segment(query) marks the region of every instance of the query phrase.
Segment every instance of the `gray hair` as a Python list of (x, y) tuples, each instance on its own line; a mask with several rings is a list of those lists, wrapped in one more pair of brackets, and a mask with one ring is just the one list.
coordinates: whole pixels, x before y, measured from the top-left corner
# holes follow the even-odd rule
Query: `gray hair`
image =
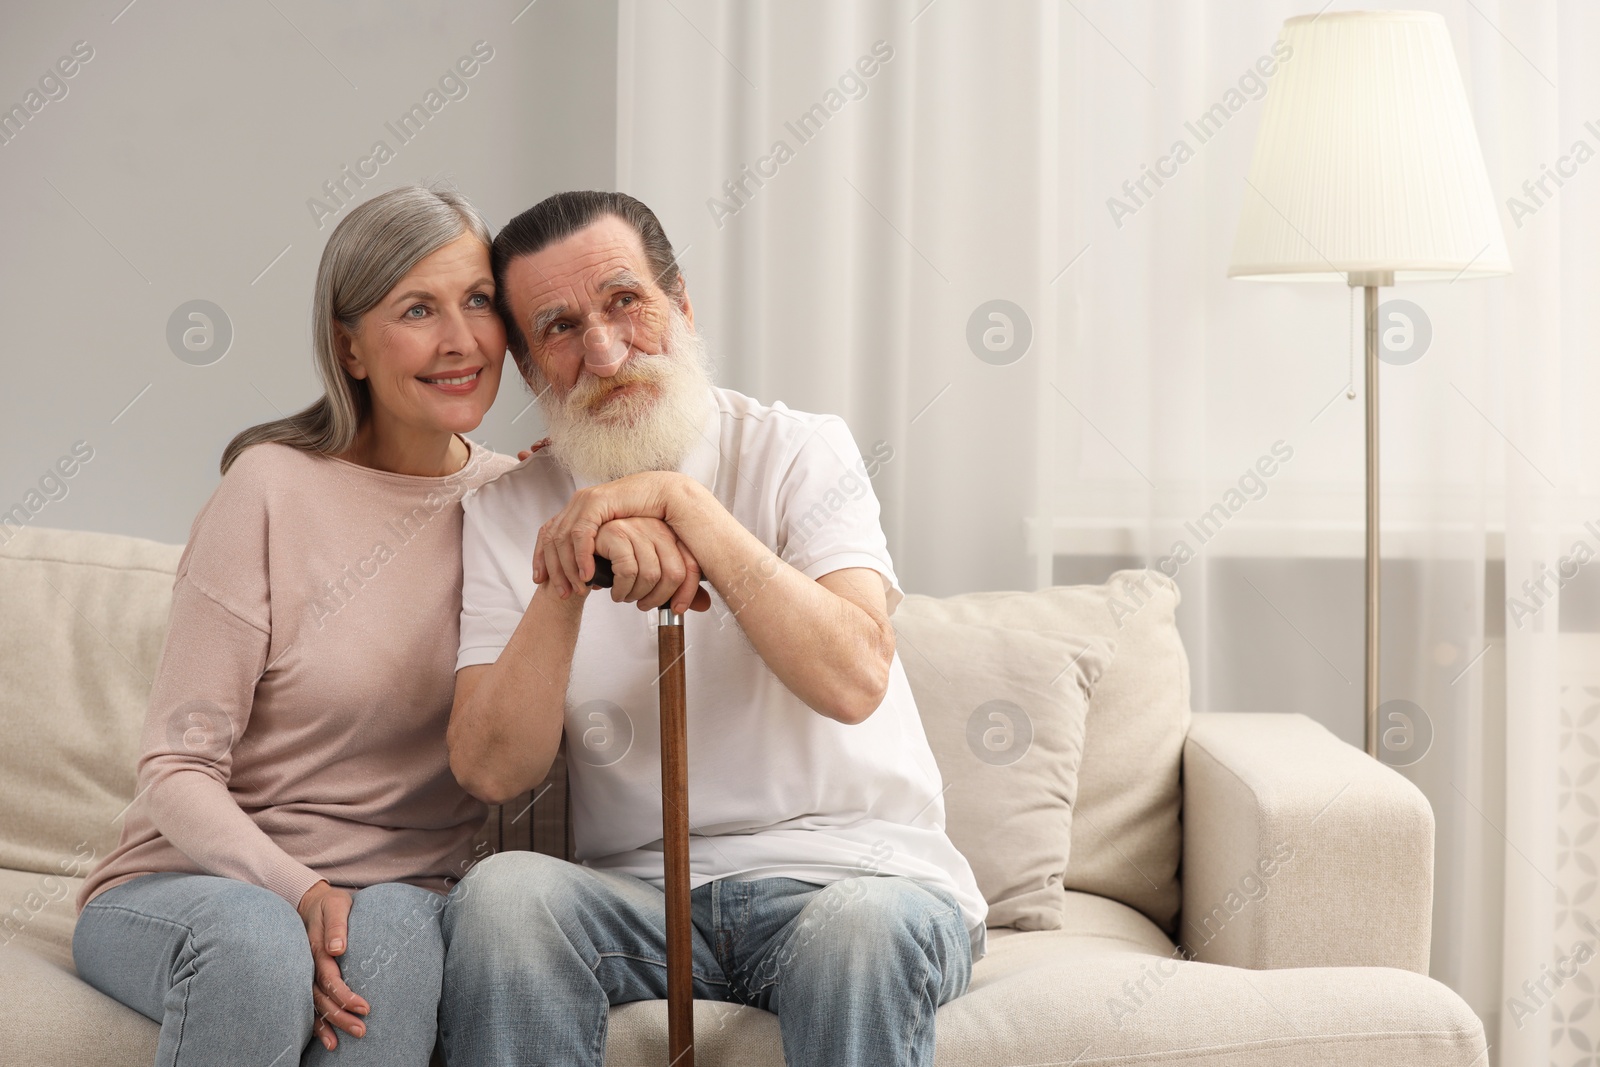
[(368, 384), (349, 375), (339, 361), (336, 324), (354, 332), (362, 315), (377, 305), (422, 259), (470, 232), (488, 248), (493, 244), (487, 223), (462, 195), (449, 188), (412, 185), (385, 192), (358, 206), (337, 225), (324, 248), (316, 280), (312, 322), (314, 359), (325, 395), (297, 414), (249, 427), (235, 436), (223, 451), (220, 468), (224, 476), (246, 447), (263, 442), (277, 442), (312, 453), (334, 455), (349, 448), (372, 407)]

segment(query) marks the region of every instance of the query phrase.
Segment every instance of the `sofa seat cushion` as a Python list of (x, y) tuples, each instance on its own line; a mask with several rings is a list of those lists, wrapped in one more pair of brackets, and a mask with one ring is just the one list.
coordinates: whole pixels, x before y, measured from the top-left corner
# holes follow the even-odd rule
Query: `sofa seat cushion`
[[(1163, 933), (1143, 914), (1119, 902), (1080, 892), (1067, 892), (1062, 929), (1050, 931), (991, 930), (987, 957), (975, 965), (968, 993), (941, 1008), (937, 1017), (939, 1067), (993, 1067), (998, 1064), (1121, 1067), (1192, 1064), (1210, 1067), (1282, 1067), (1286, 1064), (1336, 1064), (1340, 1067), (1463, 1067), (1481, 1061), (1485, 1045), (1481, 1023), (1461, 998), (1440, 983), (1406, 970), (1367, 967), (1256, 971), (1182, 961)], [(696, 1003), (696, 1062), (703, 1067), (748, 1067), (783, 1064), (781, 1036), (776, 1016), (756, 1009), (703, 1001)], [(668, 1019), (663, 1001), (622, 1005), (611, 1011), (606, 1063), (618, 1067), (664, 1062)]]
[(24, 948), (62, 968), (72, 972), (72, 935), (76, 920), (74, 902), (84, 879), (0, 868), (0, 944), (0, 958), (15, 948)]
[[(1141, 913), (1119, 902), (1079, 892), (1065, 894), (1062, 929), (1050, 931), (992, 930), (987, 957), (975, 966), (970, 991), (937, 1014), (940, 1067), (991, 1067), (995, 1064), (1069, 1064), (1077, 1067), (1176, 1064), (1257, 1067), (1310, 1063), (1423, 1067), (1472, 1064), (1484, 1050), (1482, 1025), (1456, 993), (1424, 976), (1398, 969), (1361, 967), (1253, 971), (1180, 960), (1164, 934)], [(7, 1003), (9, 1041), (0, 1044), (0, 1067), (121, 1067), (153, 1061), (158, 1026), (96, 991), (74, 976), (70, 953), (76, 880), (66, 887), (42, 891), (49, 899), (0, 945), (0, 1002)], [(752, 1067), (783, 1064), (777, 1017), (756, 1009), (704, 1001), (696, 1004), (696, 1060), (704, 1067)], [(631, 1066), (665, 1060), (666, 1004), (653, 1001), (620, 1006), (612, 1011), (606, 1063)], [(20, 901), (42, 889), (38, 873), (0, 870), (0, 900)]]
[(7, 909), (0, 919), (0, 1004), (6, 1005), (6, 1040), (0, 1042), (0, 1067), (127, 1067), (154, 1062), (159, 1035), (159, 1025), (85, 984), (73, 969), (71, 943), (75, 922), (74, 901), (83, 880), (0, 868), (0, 905)]
[(6, 1004), (6, 1039), (0, 1042), (0, 1067), (139, 1067), (154, 1062), (160, 1033), (159, 1025), (82, 982), (71, 969), (37, 954), (29, 948), (12, 944), (0, 950), (0, 1003)]
[(1254, 971), (1199, 963), (1089, 940), (1066, 932), (1045, 931), (993, 939), (989, 956), (976, 966), (970, 992), (938, 1013), (940, 1067), (976, 1067), (993, 1064), (1151, 1065), (1176, 1063), (1236, 1067), (1320, 1063), (1380, 1067), (1461, 1067), (1477, 1061), (1485, 1046), (1481, 1023), (1457, 994), (1424, 976), (1392, 968), (1319, 968)]
[[(1065, 892), (1059, 930), (1028, 932), (1011, 929), (989, 929), (989, 954), (975, 965), (968, 995), (939, 1010), (939, 1064), (945, 1065), (952, 1039), (943, 1031), (953, 1011), (960, 1020), (965, 1000), (996, 982), (1028, 981), (1009, 977), (1027, 969), (1027, 960), (1042, 951), (1052, 961), (1070, 960), (1073, 952), (1164, 957), (1174, 951), (1174, 946), (1143, 914), (1121, 903), (1087, 893)], [(719, 1002), (697, 1001), (695, 1007), (695, 1057), (699, 1067), (781, 1067), (783, 1062), (781, 1037), (776, 1016), (762, 1010)], [(667, 1016), (664, 1001), (649, 1001), (617, 1006), (610, 1013), (606, 1064), (637, 1065), (666, 1062)], [(958, 1040), (970, 1043), (968, 1058), (953, 1062), (991, 1065), (1032, 1063), (1036, 1061), (990, 1057), (981, 1039), (981, 1019), (966, 1023), (970, 1035)], [(1021, 1015), (1005, 1024), (1025, 1029), (1032, 1024)], [(984, 1011), (1007, 1013), (1005, 1006), (989, 1000)], [(979, 1035), (978, 1045), (970, 1045), (974, 1035)], [(1019, 946), (1029, 946), (1029, 951), (1017, 952)]]
[[(1179, 960), (1172, 955), (1144, 952), (1118, 939), (1064, 929), (1056, 931), (996, 931), (987, 957), (975, 966), (970, 992), (938, 1010), (938, 1067), (990, 1067), (1021, 1064), (1084, 1067), (1164, 1067), (1178, 1064), (1211, 1067), (1280, 1067), (1315, 1063), (1348, 1067), (1466, 1067), (1484, 1062), (1485, 1042), (1481, 1023), (1456, 993), (1425, 976), (1393, 968), (1318, 968), (1254, 971)], [(752, 1008), (697, 1001), (695, 1061), (702, 1067), (748, 1067), (783, 1064), (777, 1016)], [(612, 1010), (606, 1064), (622, 1067), (665, 1062), (666, 1032), (665, 1002), (651, 1001), (621, 1006)]]

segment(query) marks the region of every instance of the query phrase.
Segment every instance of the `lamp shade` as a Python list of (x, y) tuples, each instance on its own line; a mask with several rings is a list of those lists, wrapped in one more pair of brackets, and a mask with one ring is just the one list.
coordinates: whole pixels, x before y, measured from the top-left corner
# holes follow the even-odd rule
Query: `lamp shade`
[(1276, 54), (1284, 58), (1267, 92), (1228, 276), (1271, 281), (1345, 281), (1353, 273), (1392, 272), (1395, 280), (1450, 280), (1510, 273), (1511, 263), (1445, 20), (1435, 12), (1336, 12), (1286, 20)]

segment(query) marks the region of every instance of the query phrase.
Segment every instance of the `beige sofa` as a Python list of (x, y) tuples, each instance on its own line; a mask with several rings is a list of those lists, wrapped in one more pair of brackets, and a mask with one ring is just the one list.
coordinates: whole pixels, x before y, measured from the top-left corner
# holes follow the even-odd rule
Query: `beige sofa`
[[(1063, 587), (1036, 593), (906, 598), (901, 652), (946, 778), (949, 830), (970, 857), (985, 889), (1032, 877), (1028, 908), (996, 911), (1028, 929), (993, 928), (968, 992), (937, 1015), (939, 1065), (1329, 1064), (1423, 1067), (1485, 1063), (1482, 1024), (1454, 992), (1427, 977), (1434, 820), (1424, 797), (1404, 779), (1299, 715), (1189, 713), (1187, 665), (1173, 621), (1177, 588), (1151, 572), (1122, 572), (1104, 586)], [(71, 963), (72, 901), (87, 865), (113, 845), (132, 795), (137, 741), (150, 679), (157, 663), (178, 547), (111, 535), (1, 527), (0, 542), (0, 850), (0, 1004), (4, 1004), (0, 1065), (145, 1065), (153, 1060), (158, 1026), (80, 982)], [(1023, 672), (1033, 634), (1099, 635), (1116, 648), (1092, 695), (1075, 775), (1056, 775), (1053, 797), (1003, 796), (953, 788), (974, 762), (959, 728), (937, 720), (964, 691), (1006, 693), (1006, 672)], [(704, 1067), (782, 1063), (776, 1018), (758, 1010), (704, 1003), (697, 1007), (697, 1062)], [(560, 767), (544, 795), (492, 812), (484, 833), (494, 846), (568, 850)], [(607, 1064), (664, 1063), (665, 1006), (643, 1002), (613, 1010)], [(1019, 838), (1036, 798), (1043, 807), (1071, 801), (1070, 841)], [(1067, 856), (1064, 871), (1008, 871), (1010, 854), (1056, 855)], [(1040, 753), (1051, 726), (1035, 707)], [(1016, 790), (1038, 787), (1019, 769)]]

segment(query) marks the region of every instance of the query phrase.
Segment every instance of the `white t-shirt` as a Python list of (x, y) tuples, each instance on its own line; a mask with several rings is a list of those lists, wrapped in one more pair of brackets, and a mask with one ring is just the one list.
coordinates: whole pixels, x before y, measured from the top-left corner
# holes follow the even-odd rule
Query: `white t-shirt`
[[(897, 654), (884, 701), (862, 724), (844, 725), (808, 708), (768, 668), (709, 581), (712, 608), (685, 617), (691, 885), (727, 878), (788, 877), (823, 883), (862, 874), (902, 875), (948, 889), (962, 907), (977, 957), (983, 955), (986, 906), (969, 865), (946, 835), (941, 778)], [(891, 613), (902, 597), (879, 522), (879, 506), (854, 439), (842, 419), (765, 405), (731, 390), (713, 389), (701, 437), (678, 470), (705, 485), (732, 515), (785, 562), (813, 579), (844, 568), (869, 568), (881, 573)], [(576, 859), (663, 885), (661, 789), (657, 679), (656, 615), (597, 592), (587, 597), (572, 666), (565, 719)], [(548, 452), (540, 452), (463, 497), (463, 605), (458, 668), (496, 661), (535, 592), (531, 571), (537, 531), (581, 487)], [(755, 591), (765, 576), (758, 573), (739, 578)]]

